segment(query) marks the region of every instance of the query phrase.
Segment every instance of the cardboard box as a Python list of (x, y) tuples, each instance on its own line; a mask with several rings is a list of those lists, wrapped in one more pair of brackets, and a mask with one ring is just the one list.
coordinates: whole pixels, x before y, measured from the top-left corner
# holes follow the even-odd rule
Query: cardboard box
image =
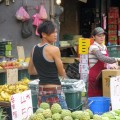
[(63, 63), (74, 63), (75, 61), (75, 57), (62, 57), (61, 59)]
[(103, 96), (110, 97), (110, 77), (112, 77), (119, 76), (120, 74), (120, 70), (116, 70), (104, 69), (106, 70), (102, 70), (102, 78), (103, 92)]

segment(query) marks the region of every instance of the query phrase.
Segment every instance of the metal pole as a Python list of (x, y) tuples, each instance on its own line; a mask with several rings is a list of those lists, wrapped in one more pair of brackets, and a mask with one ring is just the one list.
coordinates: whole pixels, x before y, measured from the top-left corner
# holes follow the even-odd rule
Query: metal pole
[(51, 0), (50, 2), (51, 10), (50, 17), (51, 15), (51, 20), (54, 22), (55, 11), (54, 0)]

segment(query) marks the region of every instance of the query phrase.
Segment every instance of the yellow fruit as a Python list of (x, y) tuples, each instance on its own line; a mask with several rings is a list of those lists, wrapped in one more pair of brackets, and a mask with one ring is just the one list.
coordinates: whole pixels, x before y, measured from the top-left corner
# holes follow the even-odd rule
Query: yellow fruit
[(15, 93), (20, 93), (20, 91), (18, 87), (15, 91)]
[(16, 61), (19, 62), (24, 62), (24, 59), (22, 58), (20, 58)]
[(24, 85), (20, 85), (17, 87), (21, 90), (27, 90), (28, 88), (29, 87)]
[(15, 85), (10, 85), (9, 88), (9, 90), (14, 90), (15, 89)]
[(4, 68), (0, 66), (0, 69), (2, 69)]
[(22, 82), (25, 84), (27, 84), (31, 81), (27, 78), (23, 78)]
[(28, 56), (24, 61), (25, 62), (29, 63), (30, 59)]
[(1, 96), (4, 100), (6, 97), (6, 95), (4, 91), (1, 92)]
[(4, 101), (4, 97), (3, 99), (0, 95), (0, 101)]

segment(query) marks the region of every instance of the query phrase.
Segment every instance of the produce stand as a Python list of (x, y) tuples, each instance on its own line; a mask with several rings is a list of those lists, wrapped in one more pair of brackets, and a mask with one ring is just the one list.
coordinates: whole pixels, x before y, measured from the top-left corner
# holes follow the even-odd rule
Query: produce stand
[[(28, 67), (19, 67), (18, 70), (18, 80), (20, 80), (25, 77), (30, 78), (29, 74), (28, 73)], [(0, 69), (0, 85), (2, 85), (6, 83), (6, 70), (4, 69)]]

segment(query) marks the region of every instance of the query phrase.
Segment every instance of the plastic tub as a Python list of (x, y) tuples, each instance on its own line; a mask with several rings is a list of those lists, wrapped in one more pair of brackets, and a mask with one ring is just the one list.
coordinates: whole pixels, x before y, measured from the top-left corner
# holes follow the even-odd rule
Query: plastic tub
[(104, 113), (109, 111), (110, 103), (110, 98), (106, 97), (89, 97), (88, 100), (88, 105), (90, 110), (95, 114), (99, 114), (100, 115)]

